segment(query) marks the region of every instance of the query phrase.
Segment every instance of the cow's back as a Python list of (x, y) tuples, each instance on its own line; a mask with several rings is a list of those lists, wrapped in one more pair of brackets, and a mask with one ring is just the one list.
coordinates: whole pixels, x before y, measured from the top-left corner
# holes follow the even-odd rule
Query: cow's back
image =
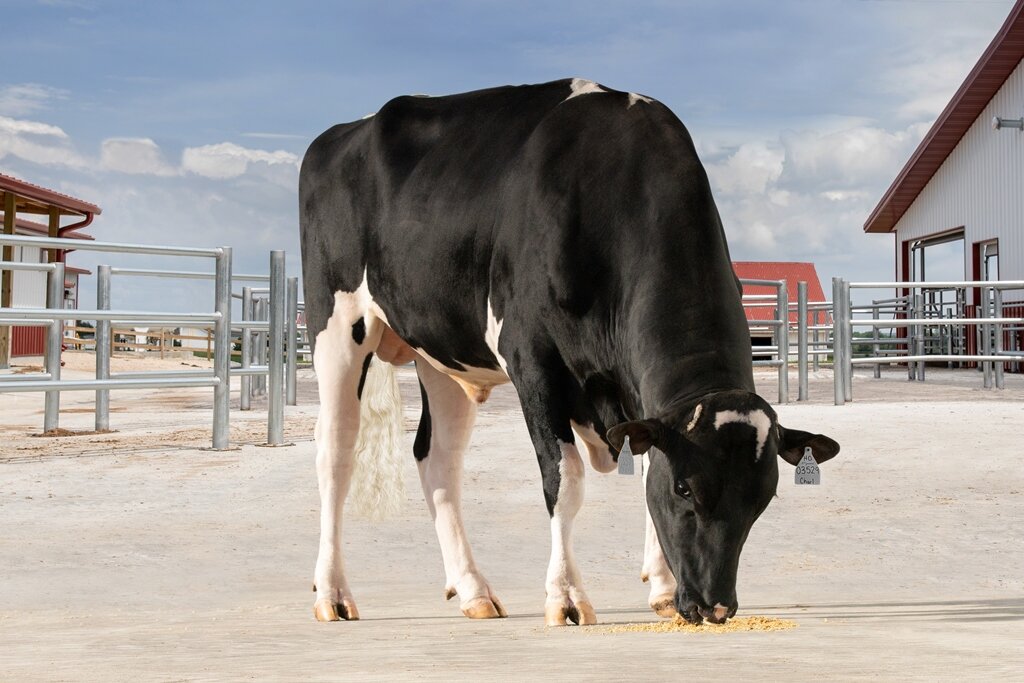
[[(331, 128), (313, 143), (304, 160), (300, 187), (307, 311), (313, 329), (329, 315), (332, 292), (355, 290), (365, 277), (375, 300), (400, 338), (450, 367), (497, 368), (497, 359), (483, 338), (489, 309), (500, 319), (516, 317), (548, 327), (553, 335), (582, 334), (615, 343), (607, 330), (622, 309), (639, 311), (655, 295), (660, 305), (681, 311), (676, 327), (681, 331), (708, 325), (691, 301), (679, 302), (694, 290), (738, 299), (725, 241), (704, 172), (684, 126), (663, 104), (609, 90), (575, 93), (579, 83), (565, 80), (541, 85), (498, 88), (444, 97), (399, 97), (389, 102), (372, 118)], [(731, 314), (724, 325), (734, 337), (739, 321)], [(580, 373), (590, 360), (579, 358)]]

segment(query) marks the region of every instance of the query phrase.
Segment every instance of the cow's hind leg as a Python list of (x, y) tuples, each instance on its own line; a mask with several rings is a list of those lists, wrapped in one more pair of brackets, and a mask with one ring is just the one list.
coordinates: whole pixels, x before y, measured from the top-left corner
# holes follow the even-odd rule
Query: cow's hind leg
[(476, 406), (457, 383), (431, 366), (428, 362), (418, 358), (417, 367), (423, 394), (423, 412), (414, 448), (426, 502), (434, 522), (442, 554), (446, 577), (445, 596), (449, 599), (458, 595), (462, 612), (470, 618), (490, 618), (507, 616), (506, 612), (475, 565), (461, 517), (461, 496), (463, 457), (476, 417)]
[(320, 402), (320, 407), (315, 433), (317, 448), (316, 465), (321, 503), (319, 552), (314, 575), (314, 586), (317, 596), (313, 611), (318, 621), (354, 620), (360, 617), (345, 577), (342, 553), (342, 512), (352, 477), (355, 447), (359, 429), (361, 387), (370, 360), (382, 334), (383, 326), (367, 309), (365, 296), (358, 292), (336, 294), (333, 312), (324, 329), (317, 334), (314, 355)]
[(574, 381), (560, 359), (555, 354), (541, 359), (513, 353), (505, 356), (518, 358), (516, 364), (510, 368), (536, 452), (542, 476), (545, 501), (550, 515), (551, 553), (546, 579), (545, 623), (549, 626), (564, 626), (569, 621), (581, 625), (596, 624), (597, 620), (593, 607), (584, 590), (581, 575), (574, 555), (572, 534), (575, 517), (582, 506), (584, 495), (584, 466), (572, 433), (570, 407), (576, 398), (572, 392)]

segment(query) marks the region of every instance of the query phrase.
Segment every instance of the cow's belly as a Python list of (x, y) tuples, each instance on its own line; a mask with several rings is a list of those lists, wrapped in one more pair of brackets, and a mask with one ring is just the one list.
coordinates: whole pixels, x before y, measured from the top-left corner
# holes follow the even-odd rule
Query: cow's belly
[(463, 390), (472, 402), (481, 403), (486, 401), (494, 387), (510, 381), (508, 376), (502, 369), (475, 368), (466, 366), (461, 370), (451, 368), (432, 357), (424, 349), (412, 347), (398, 336), (391, 327), (385, 325), (385, 329), (376, 352), (378, 357), (383, 361), (398, 365), (420, 358), (427, 362), (436, 369), (452, 378)]

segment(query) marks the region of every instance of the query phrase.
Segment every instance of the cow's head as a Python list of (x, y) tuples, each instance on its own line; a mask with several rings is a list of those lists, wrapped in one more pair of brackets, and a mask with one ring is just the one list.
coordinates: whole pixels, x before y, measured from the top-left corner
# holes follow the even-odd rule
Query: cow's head
[(736, 585), (737, 568), (742, 547), (753, 524), (775, 495), (779, 474), (777, 456), (795, 466), (809, 446), (818, 464), (836, 456), (840, 445), (826, 436), (782, 428), (773, 409), (760, 396), (744, 391), (725, 391), (711, 394), (668, 415), (620, 424), (607, 431), (612, 446), (619, 450), (628, 435), (632, 453), (649, 452), (649, 469), (646, 482), (647, 502), (664, 554), (677, 581), (676, 608), (689, 622), (700, 623), (704, 617), (717, 624), (734, 615), (737, 608)]

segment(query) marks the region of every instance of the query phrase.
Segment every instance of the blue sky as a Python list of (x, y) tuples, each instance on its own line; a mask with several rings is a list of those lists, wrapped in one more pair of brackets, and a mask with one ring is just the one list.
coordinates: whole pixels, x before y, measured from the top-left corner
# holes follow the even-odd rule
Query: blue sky
[[(98, 203), (104, 209), (92, 232), (101, 240), (235, 246), (237, 270), (264, 270), (268, 249), (287, 249), (291, 272), (298, 273), (296, 190), (298, 162), (309, 141), (328, 126), (373, 112), (391, 96), (411, 93), (442, 94), (489, 86), (579, 76), (655, 97), (670, 106), (689, 127), (708, 170), (736, 260), (813, 260), (825, 285), (834, 274), (857, 279), (888, 279), (892, 273), (892, 239), (861, 232), (866, 217), (997, 30), (1013, 3), (1009, 0), (734, 0), (510, 2), (366, 2), (260, 1), (154, 2), (90, 0), (0, 1), (4, 22), (0, 60), (0, 171)], [(137, 282), (114, 304), (143, 308), (165, 282)], [(71, 261), (84, 266), (125, 260), (79, 253)], [(82, 300), (91, 301), (91, 285), (85, 284)], [(203, 285), (181, 285), (198, 296)]]

